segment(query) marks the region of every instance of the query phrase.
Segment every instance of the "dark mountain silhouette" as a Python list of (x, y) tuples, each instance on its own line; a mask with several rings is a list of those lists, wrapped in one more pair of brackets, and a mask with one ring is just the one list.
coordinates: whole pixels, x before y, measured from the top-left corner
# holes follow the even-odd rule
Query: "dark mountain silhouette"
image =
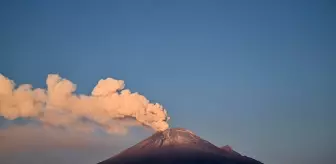
[(172, 129), (168, 129), (164, 131), (155, 133), (150, 137), (135, 145), (129, 148), (117, 155), (104, 161), (97, 163), (100, 164), (211, 164), (263, 164), (258, 161), (248, 157), (243, 156), (236, 152), (231, 149), (222, 148), (222, 149), (199, 137), (190, 131), (182, 128), (174, 128)]
[(233, 150), (231, 146), (227, 145), (220, 148), (225, 151), (227, 153), (232, 154), (230, 155), (243, 156), (241, 154)]
[(234, 151), (231, 146), (227, 145), (220, 148), (229, 152), (233, 152)]
[(231, 157), (232, 158), (237, 159), (241, 161), (251, 162), (255, 161), (253, 162), (258, 162), (254, 159), (246, 156), (244, 156), (232, 149), (232, 147), (228, 145), (224, 146), (220, 148), (225, 151), (225, 153), (230, 155)]

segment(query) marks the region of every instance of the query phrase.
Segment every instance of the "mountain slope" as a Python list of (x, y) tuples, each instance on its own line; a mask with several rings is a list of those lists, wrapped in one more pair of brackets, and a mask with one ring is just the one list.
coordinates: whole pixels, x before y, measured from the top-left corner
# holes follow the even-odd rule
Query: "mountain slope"
[(245, 156), (230, 153), (222, 149), (199, 137), (190, 131), (182, 128), (175, 128), (173, 129), (168, 129), (162, 132), (158, 132), (154, 134), (150, 137), (135, 145), (129, 148), (117, 155), (98, 164), (144, 164), (158, 163), (165, 164), (187, 164), (191, 163), (196, 164), (206, 163), (221, 164), (262, 164), (257, 161), (250, 158), (245, 158)]

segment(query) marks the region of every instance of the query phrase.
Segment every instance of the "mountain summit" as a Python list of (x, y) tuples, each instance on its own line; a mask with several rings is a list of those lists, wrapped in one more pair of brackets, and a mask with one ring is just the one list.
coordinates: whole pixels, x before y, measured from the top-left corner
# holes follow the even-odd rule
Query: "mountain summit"
[(201, 149), (204, 151), (218, 151), (218, 148), (214, 145), (207, 141), (202, 139), (189, 130), (181, 128), (172, 128), (161, 132), (157, 132), (150, 137), (137, 144), (130, 148), (125, 151), (124, 153), (135, 153), (139, 150), (151, 150), (161, 148), (170, 148), (175, 147), (176, 149), (179, 148), (197, 149)]
[(170, 164), (187, 164), (191, 163), (196, 164), (206, 163), (221, 164), (261, 164), (260, 162), (248, 157), (238, 155), (222, 149), (199, 137), (189, 130), (181, 128), (172, 128), (161, 132), (157, 132), (150, 137), (133, 146), (129, 148), (117, 155), (97, 164), (149, 164), (153, 163)]
[(136, 145), (133, 147), (140, 148), (151, 148), (169, 146), (179, 146), (193, 144), (201, 142), (201, 138), (200, 138), (190, 131), (182, 128), (176, 128), (172, 129), (168, 129), (162, 132), (158, 132)]

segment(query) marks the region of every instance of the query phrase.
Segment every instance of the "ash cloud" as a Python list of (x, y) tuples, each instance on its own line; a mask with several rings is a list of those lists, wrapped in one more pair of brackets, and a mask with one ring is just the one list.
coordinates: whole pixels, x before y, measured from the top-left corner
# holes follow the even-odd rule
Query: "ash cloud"
[(85, 132), (91, 132), (95, 129), (99, 128), (108, 133), (117, 134), (123, 134), (127, 133), (129, 127), (146, 125), (156, 131), (163, 131), (169, 127), (168, 122), (169, 118), (166, 110), (159, 103), (150, 103), (149, 100), (139, 93), (133, 93), (128, 89), (124, 89), (125, 85), (124, 81), (111, 78), (101, 79), (91, 92), (91, 95), (80, 95), (74, 94), (77, 86), (70, 81), (61, 77), (57, 74), (48, 74), (46, 81), (47, 89), (38, 88), (33, 89), (32, 85), (28, 84), (21, 85), (15, 88), (15, 82), (0, 74), (0, 115), (9, 120), (13, 120), (19, 118), (28, 118), (38, 120), (42, 125), (67, 129), (73, 129)]
[(13, 125), (5, 129), (0, 129), (0, 153), (3, 154), (5, 153), (8, 154), (34, 150), (35, 151), (42, 151), (50, 149), (64, 148), (71, 149), (79, 149), (97, 146), (109, 145), (112, 143), (119, 143), (121, 142), (112, 142), (118, 138), (112, 138), (100, 137), (92, 135), (82, 135), (82, 133), (78, 133), (55, 128), (47, 127), (42, 127), (35, 125), (24, 125), (20, 126), (16, 125)]
[(43, 127), (33, 124), (26, 124), (24, 125), (11, 125), (5, 128), (0, 128), (0, 163), (9, 164), (23, 164), (27, 163), (42, 164), (48, 163), (52, 164), (67, 163), (94, 163), (119, 152), (131, 145), (138, 140), (135, 135), (120, 136), (118, 135), (102, 135), (94, 133), (86, 134), (76, 131), (66, 130), (50, 127)]

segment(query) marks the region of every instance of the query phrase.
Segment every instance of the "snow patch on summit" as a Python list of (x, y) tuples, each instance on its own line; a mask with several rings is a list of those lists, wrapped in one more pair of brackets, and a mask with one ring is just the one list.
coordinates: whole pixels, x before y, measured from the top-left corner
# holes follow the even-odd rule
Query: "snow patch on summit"
[(189, 130), (181, 128), (172, 128), (161, 132), (157, 132), (150, 137), (141, 142), (126, 150), (127, 153), (136, 152), (140, 150), (144, 151), (149, 150), (151, 151), (158, 148), (167, 147), (182, 147), (190, 149), (194, 149), (213, 152), (223, 152), (219, 148), (207, 141), (202, 139)]
[(180, 128), (176, 128), (174, 129), (169, 129), (163, 132), (162, 135), (162, 146), (172, 145), (177, 144), (182, 144), (195, 143), (199, 141), (200, 139), (199, 137), (194, 134), (194, 133), (189, 130), (184, 129)]

